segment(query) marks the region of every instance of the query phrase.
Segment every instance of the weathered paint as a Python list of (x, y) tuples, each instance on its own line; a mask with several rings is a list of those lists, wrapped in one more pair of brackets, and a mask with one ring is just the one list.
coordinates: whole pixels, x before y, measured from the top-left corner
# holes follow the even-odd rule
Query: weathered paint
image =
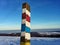
[(22, 10), (22, 19), (21, 32), (21, 36), (20, 41), (20, 45), (30, 45), (30, 16), (31, 18), (30, 13), (30, 7), (27, 3), (23, 3)]

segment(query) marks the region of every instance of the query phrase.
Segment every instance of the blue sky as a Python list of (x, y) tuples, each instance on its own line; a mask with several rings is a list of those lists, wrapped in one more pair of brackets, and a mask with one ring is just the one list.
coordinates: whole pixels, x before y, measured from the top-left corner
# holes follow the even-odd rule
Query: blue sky
[(21, 29), (21, 23), (22, 19), (21, 18), (22, 14), (21, 16), (22, 12), (22, 7), (21, 9), (22, 6), (23, 1), (24, 2), (28, 2), (30, 4), (31, 10), (31, 29), (47, 29), (56, 28), (60, 28), (60, 0), (34, 0), (36, 1), (32, 0), (0, 0), (0, 30), (10, 30), (14, 29), (12, 30), (17, 29)]

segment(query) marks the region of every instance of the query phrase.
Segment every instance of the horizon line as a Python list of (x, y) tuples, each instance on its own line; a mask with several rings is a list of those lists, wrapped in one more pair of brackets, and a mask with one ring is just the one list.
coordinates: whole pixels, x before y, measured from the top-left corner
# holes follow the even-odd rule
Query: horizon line
[[(22, 30), (20, 29), (0, 29), (1, 30)], [(39, 28), (42, 29), (60, 29), (60, 28)], [(33, 30), (37, 30), (35, 29), (30, 29)]]

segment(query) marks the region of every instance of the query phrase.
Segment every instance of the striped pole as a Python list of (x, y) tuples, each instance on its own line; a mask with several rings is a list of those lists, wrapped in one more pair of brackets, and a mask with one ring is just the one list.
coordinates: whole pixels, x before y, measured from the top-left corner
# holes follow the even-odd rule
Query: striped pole
[(23, 3), (22, 8), (22, 23), (21, 32), (21, 36), (20, 45), (30, 45), (30, 7), (27, 3)]

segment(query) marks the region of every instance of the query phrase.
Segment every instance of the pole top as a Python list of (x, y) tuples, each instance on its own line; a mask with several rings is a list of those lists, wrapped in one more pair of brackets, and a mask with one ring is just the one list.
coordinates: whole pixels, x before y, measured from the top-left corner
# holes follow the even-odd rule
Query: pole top
[(30, 5), (29, 4), (25, 2), (26, 3), (21, 4), (23, 5), (22, 8), (26, 8), (29, 12), (30, 10)]

